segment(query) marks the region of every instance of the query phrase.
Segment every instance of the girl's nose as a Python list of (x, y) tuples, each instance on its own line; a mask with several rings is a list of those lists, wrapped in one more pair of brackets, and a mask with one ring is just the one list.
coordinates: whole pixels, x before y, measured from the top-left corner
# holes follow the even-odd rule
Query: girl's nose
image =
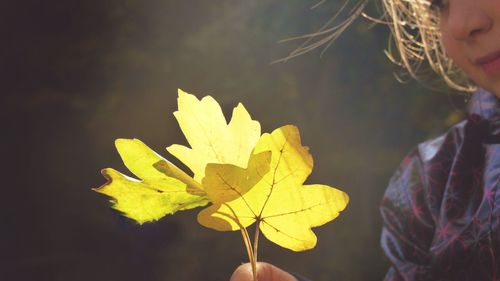
[(442, 18), (448, 26), (448, 30), (455, 39), (461, 41), (470, 40), (487, 31), (490, 30), (493, 24), (493, 20), (488, 13), (477, 1), (465, 0), (454, 0), (449, 3), (448, 10), (444, 12), (447, 13), (446, 17)]

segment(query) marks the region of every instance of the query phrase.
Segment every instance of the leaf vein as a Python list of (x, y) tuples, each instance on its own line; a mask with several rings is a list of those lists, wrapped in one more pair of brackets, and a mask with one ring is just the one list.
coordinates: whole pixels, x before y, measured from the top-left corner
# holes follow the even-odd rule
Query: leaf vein
[(287, 142), (286, 138), (285, 141), (279, 152), (280, 154), (277, 162), (273, 172), (273, 180), (271, 185), (270, 183), (270, 189), (268, 194), (262, 207), (258, 217), (261, 217), (266, 206), (273, 192), (276, 181), (275, 181), (279, 165), (280, 165), (283, 154), (284, 148), (287, 143)]
[(327, 203), (321, 204), (323, 203), (320, 203), (309, 207), (294, 211), (287, 212), (278, 214), (270, 215), (263, 217), (265, 218), (269, 218), (282, 216), (294, 214), (306, 211), (312, 210), (313, 208), (321, 206), (326, 204)]
[(281, 233), (291, 239), (292, 239), (303, 242), (303, 243), (307, 243), (309, 241), (302, 239), (300, 239), (289, 234), (284, 232), (281, 230), (272, 225), (271, 224), (264, 220), (261, 221), (266, 224), (270, 227), (272, 228), (277, 232)]
[(238, 194), (243, 201), (247, 207), (252, 213), (256, 218), (256, 215), (252, 208), (250, 206), (241, 192), (239, 192), (236, 188), (229, 184), (221, 174), (217, 173), (217, 175), (223, 182), (223, 183), (233, 191)]

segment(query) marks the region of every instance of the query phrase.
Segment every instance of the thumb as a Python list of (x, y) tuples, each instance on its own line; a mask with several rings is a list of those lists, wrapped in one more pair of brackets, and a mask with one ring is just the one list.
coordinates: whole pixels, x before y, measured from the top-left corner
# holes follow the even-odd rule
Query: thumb
[[(297, 279), (287, 272), (271, 264), (263, 262), (257, 262), (257, 273), (258, 281), (297, 281)], [(230, 281), (253, 281), (252, 268), (250, 263), (246, 263), (239, 266), (234, 272), (231, 277)]]

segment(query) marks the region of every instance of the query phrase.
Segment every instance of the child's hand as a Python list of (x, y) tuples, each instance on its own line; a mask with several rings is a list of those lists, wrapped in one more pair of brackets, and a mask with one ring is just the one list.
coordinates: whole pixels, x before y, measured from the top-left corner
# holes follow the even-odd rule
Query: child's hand
[[(297, 279), (293, 276), (287, 272), (282, 270), (275, 266), (268, 263), (258, 262), (257, 265), (257, 271), (258, 281), (297, 281)], [(252, 270), (250, 263), (246, 263), (238, 267), (234, 272), (231, 277), (230, 281), (253, 281)]]

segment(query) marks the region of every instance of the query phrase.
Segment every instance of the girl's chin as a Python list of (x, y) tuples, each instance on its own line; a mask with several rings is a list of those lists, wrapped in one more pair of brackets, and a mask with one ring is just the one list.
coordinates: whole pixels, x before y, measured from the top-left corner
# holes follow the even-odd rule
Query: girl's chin
[(478, 79), (472, 79), (477, 87), (488, 91), (494, 94), (498, 97), (500, 98), (500, 75), (496, 76), (475, 75), (477, 76), (474, 76)]

